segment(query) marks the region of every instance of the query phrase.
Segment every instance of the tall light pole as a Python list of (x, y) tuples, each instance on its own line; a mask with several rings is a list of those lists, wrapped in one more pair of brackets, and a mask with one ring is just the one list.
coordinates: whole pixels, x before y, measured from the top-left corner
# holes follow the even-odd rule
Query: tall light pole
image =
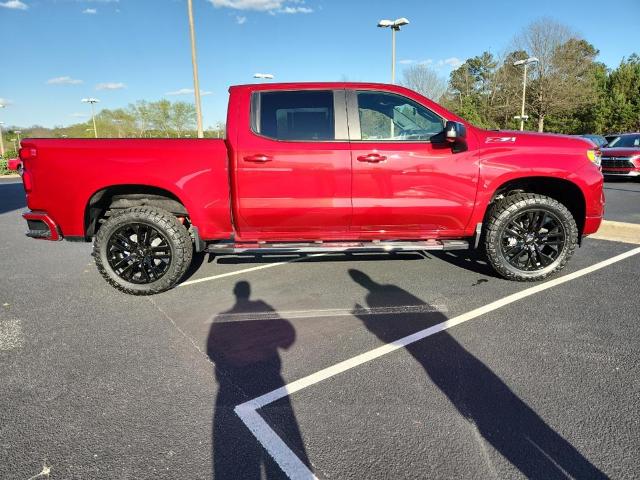
[(2, 129), (2, 125), (4, 125), (4, 122), (0, 122), (0, 157), (4, 157), (5, 153), (3, 137)]
[(199, 85), (198, 70), (196, 50), (196, 44), (193, 11), (192, 0), (187, 0), (190, 33), (191, 49), (194, 83), (194, 89), (196, 106), (197, 122), (197, 130), (198, 138), (204, 138), (201, 105), (200, 90)]
[(22, 131), (20, 130), (15, 130), (14, 132), (17, 136), (18, 147), (20, 145), (21, 139), (21, 135)]
[(97, 129), (95, 117), (95, 109), (94, 105), (100, 102), (98, 99), (94, 98), (85, 98), (80, 101), (83, 103), (89, 103), (91, 106), (92, 119), (93, 123), (94, 134), (95, 138), (98, 138), (98, 134)]
[(396, 31), (399, 31), (401, 27), (410, 23), (408, 19), (403, 17), (393, 21), (384, 19), (379, 21), (377, 26), (381, 28), (391, 28), (392, 34), (392, 55), (391, 78), (391, 83), (395, 85), (395, 77), (396, 55), (396, 41), (395, 37)]
[(539, 59), (535, 57), (529, 57), (529, 58), (517, 61), (512, 64), (516, 66), (524, 65), (523, 74), (523, 88), (522, 99), (521, 112), (520, 116), (516, 116), (515, 118), (520, 120), (520, 130), (523, 131), (524, 129), (524, 122), (529, 118), (525, 114), (526, 83), (527, 77), (527, 68), (529, 64), (535, 63), (539, 62)]

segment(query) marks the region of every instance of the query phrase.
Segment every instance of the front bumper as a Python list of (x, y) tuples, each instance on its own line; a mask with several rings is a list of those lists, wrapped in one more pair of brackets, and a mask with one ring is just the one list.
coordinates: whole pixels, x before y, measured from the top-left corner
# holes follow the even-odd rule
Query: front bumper
[(604, 217), (600, 216), (586, 216), (583, 231), (583, 235), (589, 235), (597, 232)]
[(23, 214), (23, 218), (28, 222), (28, 229), (26, 233), (27, 237), (43, 240), (58, 241), (63, 239), (60, 229), (55, 222), (46, 212), (38, 211), (31, 211)]
[(618, 169), (603, 169), (602, 173), (606, 176), (615, 176), (636, 177), (640, 177), (640, 168), (634, 169), (624, 169), (620, 168)]

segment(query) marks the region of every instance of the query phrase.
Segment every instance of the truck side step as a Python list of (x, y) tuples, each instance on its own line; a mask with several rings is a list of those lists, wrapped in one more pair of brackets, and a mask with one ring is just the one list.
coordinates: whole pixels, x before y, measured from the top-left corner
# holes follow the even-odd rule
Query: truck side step
[(385, 252), (408, 251), (441, 250), (462, 250), (470, 248), (467, 240), (441, 240), (431, 239), (416, 241), (353, 241), (331, 242), (278, 242), (274, 243), (258, 242), (253, 243), (231, 242), (211, 243), (207, 245), (206, 251), (210, 253), (305, 253), (328, 252)]

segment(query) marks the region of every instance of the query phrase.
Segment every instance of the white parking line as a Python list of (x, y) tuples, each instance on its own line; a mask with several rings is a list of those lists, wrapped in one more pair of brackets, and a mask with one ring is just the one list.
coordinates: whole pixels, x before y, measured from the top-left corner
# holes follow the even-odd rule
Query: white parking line
[(222, 274), (201, 278), (184, 282), (178, 285), (178, 287), (182, 287), (223, 278), (251, 272), (280, 266), (291, 263), (298, 262), (311, 257), (323, 256), (327, 254), (314, 254), (309, 256), (298, 257), (294, 259), (282, 262), (270, 263), (254, 267), (239, 270)]
[(409, 305), (385, 307), (363, 308), (365, 307), (343, 309), (345, 308), (319, 309), (284, 311), (244, 312), (238, 313), (220, 314), (215, 316), (215, 323), (272, 320), (284, 318), (289, 320), (294, 319), (306, 319), (311, 318), (315, 319), (324, 317), (361, 316), (366, 316), (402, 314), (421, 314), (431, 312), (447, 312), (447, 305), (434, 305), (422, 304), (420, 305)]
[(313, 472), (304, 464), (267, 423), (257, 411), (262, 408), (282, 398), (375, 359), (442, 331), (471, 320), (535, 294), (563, 284), (621, 261), (640, 253), (639, 247), (564, 276), (536, 285), (498, 300), (405, 337), (354, 357), (295, 381), (235, 407), (236, 413), (290, 479), (317, 479)]

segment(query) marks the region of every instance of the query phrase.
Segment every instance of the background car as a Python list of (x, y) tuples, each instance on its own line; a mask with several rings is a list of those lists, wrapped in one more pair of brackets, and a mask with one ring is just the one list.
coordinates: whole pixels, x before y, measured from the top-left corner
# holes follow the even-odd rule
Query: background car
[(607, 176), (615, 176), (640, 177), (640, 133), (619, 134), (607, 147), (602, 149), (601, 165), (603, 174)]
[(619, 134), (607, 134), (609, 135), (605, 135), (604, 137), (608, 144), (609, 144), (621, 135)]
[(607, 140), (604, 136), (600, 135), (592, 134), (582, 134), (584, 135), (580, 135), (580, 137), (585, 138), (591, 141), (597, 146), (601, 148), (605, 147), (609, 144)]
[(23, 171), (23, 163), (21, 159), (19, 158), (15, 158), (11, 159), (7, 159), (7, 169), (17, 171), (18, 174), (22, 175)]

